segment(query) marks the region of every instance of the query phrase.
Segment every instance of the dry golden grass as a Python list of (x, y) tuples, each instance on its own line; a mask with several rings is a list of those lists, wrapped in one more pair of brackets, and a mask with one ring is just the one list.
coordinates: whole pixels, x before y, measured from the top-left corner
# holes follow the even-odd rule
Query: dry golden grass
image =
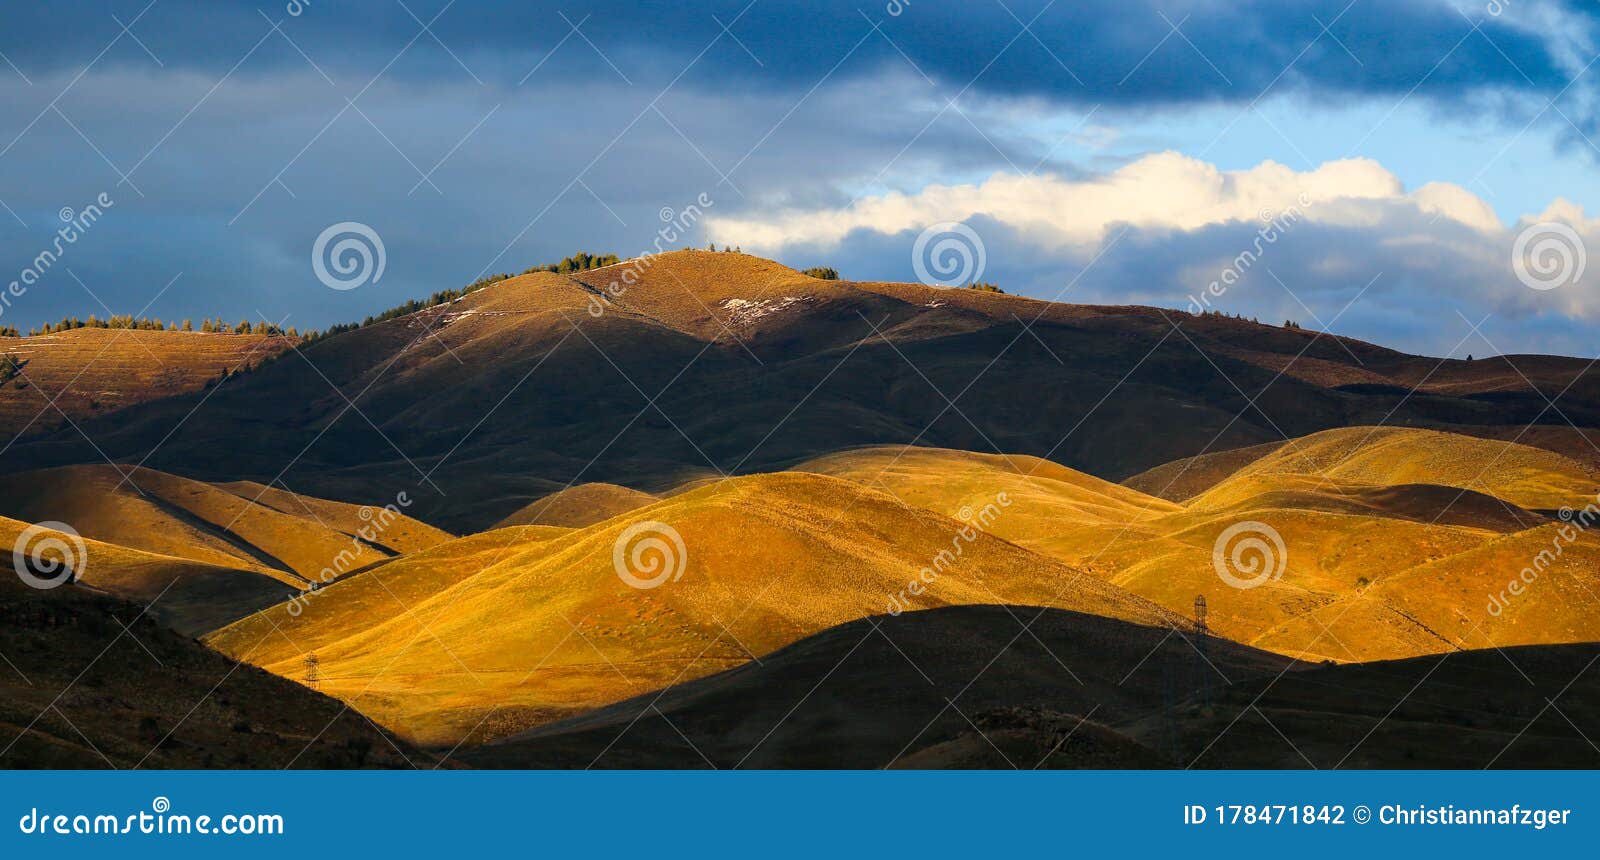
[(246, 618), (209, 638), (223, 650), (258, 664), (291, 663), (357, 631), (411, 614), (412, 608), (505, 559), (510, 554), (566, 534), (571, 530), (546, 526), (516, 526), (496, 529), (443, 543), (425, 551), (362, 570), (317, 591), (301, 595), (301, 599)]
[(1241, 469), (1282, 446), (1285, 442), (1269, 442), (1264, 444), (1208, 453), (1184, 458), (1161, 465), (1124, 479), (1121, 483), (1130, 488), (1174, 502), (1184, 502), (1209, 489)]
[[(1476, 647), (1600, 640), (1596, 541), (1582, 534), (1549, 559), (1549, 571), (1501, 611), (1489, 612), (1489, 599), (1551, 542), (1558, 526), (1504, 500), (1440, 484), (1363, 485), (1355, 479), (1456, 481), (1506, 493), (1532, 505), (1552, 503), (1588, 479), (1554, 454), (1446, 434), (1358, 430), (1298, 440), (1299, 458), (1270, 454), (1187, 505), (1174, 504), (1040, 460), (934, 449), (867, 448), (819, 458), (794, 471), (709, 482), (586, 528), (510, 527), (455, 540), (349, 577), (295, 605), (274, 607), (213, 634), (209, 641), (224, 652), (294, 679), (303, 673), (306, 653), (318, 654), (322, 688), (420, 744), (475, 743), (743, 663), (812, 633), (884, 610), (984, 603), (1045, 605), (1157, 624), (1183, 623), (1197, 594), (1207, 595), (1211, 629), (1229, 639), (1312, 660), (1361, 661)], [(629, 587), (616, 574), (613, 552), (625, 528), (652, 520), (667, 523), (682, 536), (688, 561), (682, 578), (648, 591)], [(1266, 523), (1284, 539), (1283, 574), (1254, 589), (1231, 589), (1217, 575), (1213, 555), (1220, 533), (1245, 519)], [(1478, 482), (1469, 465), (1486, 466), (1485, 443), (1511, 465), (1497, 479)], [(907, 589), (917, 572), (951, 549), (943, 572), (918, 595)], [(961, 535), (963, 510), (988, 529)], [(1340, 476), (1319, 486), (1322, 471)]]
[(1600, 485), (1580, 463), (1553, 452), (1518, 444), (1421, 429), (1356, 427), (1325, 431), (1297, 439), (1256, 460), (1190, 501), (1191, 509), (1216, 510), (1269, 488), (1281, 488), (1283, 481), (1309, 479), (1318, 484), (1381, 486), (1434, 484), (1479, 492), (1530, 510), (1551, 510), (1592, 499)]
[[(365, 506), (315, 498), (276, 487), (269, 487), (250, 480), (212, 485), (255, 504), (269, 507), (282, 513), (314, 522), (328, 529), (348, 535), (373, 534), (372, 542), (396, 554), (416, 553), (452, 539), (450, 533), (408, 516), (384, 517), (379, 513), (380, 506)], [(380, 519), (381, 529), (374, 525), (374, 518)]]
[(178, 332), (96, 329), (83, 328), (61, 333), (23, 338), (0, 338), (0, 354), (13, 353), (23, 362), (23, 376), (0, 386), (0, 437), (39, 431), (64, 423), (58, 409), (77, 421), (156, 399), (197, 391), (223, 373), (253, 366), (290, 348), (295, 340), (284, 337)]
[(1105, 534), (1107, 528), (1131, 527), (1180, 510), (1180, 506), (1033, 456), (993, 455), (943, 449), (897, 446), (880, 446), (824, 456), (797, 466), (795, 470), (821, 473), (855, 481), (883, 491), (904, 502), (966, 521), (982, 521), (989, 532), (1025, 547), (1051, 555), (1071, 556), (1056, 549)]
[[(1552, 544), (1560, 524), (1531, 511), (1584, 506), (1595, 499), (1595, 480), (1581, 464), (1543, 449), (1432, 431), (1352, 427), (1255, 449), (1260, 458), (1220, 457), (1204, 463), (1209, 488), (1181, 507), (1127, 490), (1114, 504), (1105, 501), (1103, 482), (1062, 467), (1022, 458), (894, 447), (845, 452), (803, 466), (879, 487), (913, 504), (944, 512), (979, 508), (1003, 491), (1018, 502), (993, 520), (993, 533), (1076, 566), (1180, 614), (1191, 614), (1196, 596), (1207, 596), (1211, 628), (1234, 640), (1308, 659), (1365, 661), (1496, 645), (1564, 643), (1600, 639), (1600, 613), (1593, 611), (1600, 580), (1591, 558), (1596, 537), (1578, 529), (1561, 553), (1548, 555), (1544, 588), (1519, 596), (1516, 611), (1489, 612), (1489, 600)], [(1282, 575), (1255, 588), (1235, 589), (1216, 573), (1214, 551), (1224, 530), (1247, 520), (1264, 523), (1281, 535), (1285, 548)]]
[[(887, 610), (897, 594), (908, 609), (979, 603), (1048, 605), (1156, 625), (1178, 622), (1153, 604), (991, 535), (969, 532), (971, 541), (959, 537), (963, 524), (851, 482), (813, 474), (779, 473), (730, 479), (552, 539), (531, 540), (500, 530), (450, 543), (343, 581), (310, 598), (302, 618), (279, 606), (220, 631), (208, 640), (222, 651), (292, 678), (303, 672), (304, 652), (316, 651), (323, 689), (419, 743), (442, 744), (499, 736), (748, 661), (820, 630)], [(665, 522), (682, 537), (686, 562), (681, 578), (647, 590), (626, 585), (614, 567), (614, 550), (626, 528), (645, 522)], [(913, 595), (907, 585), (943, 551), (948, 555), (942, 575)], [(373, 583), (382, 581), (404, 599), (397, 601)], [(340, 609), (347, 591), (355, 610)]]
[(654, 495), (615, 484), (597, 482), (575, 485), (534, 501), (497, 523), (495, 528), (525, 525), (544, 525), (571, 528), (586, 527), (650, 504), (658, 500)]
[[(110, 465), (61, 467), (0, 477), (0, 513), (29, 522), (52, 520), (68, 523), (88, 538), (215, 565), (257, 571), (297, 587), (322, 580), (324, 569), (339, 574), (394, 557), (403, 547), (420, 548), (448, 539), (449, 535), (403, 516), (387, 516), (388, 526), (379, 529), (377, 516), (371, 521), (373, 541), (358, 538), (358, 527), (367, 525), (356, 506), (306, 499), (295, 502), (288, 492), (269, 493), (256, 502), (231, 490), (149, 469), (125, 467), (128, 478)], [(390, 547), (383, 540), (392, 536), (401, 545)]]
[[(149, 613), (185, 635), (195, 635), (216, 628), (289, 597), (297, 590), (261, 572), (149, 552), (91, 539), (82, 540), (82, 554), (73, 566), (81, 586), (149, 605)], [(42, 531), (25, 541), (21, 537), (31, 526), (27, 523), (0, 516), (0, 545), (11, 547), (26, 545), (30, 554), (42, 539), (56, 539), (72, 546), (71, 538), (53, 530)], [(63, 561), (60, 553), (44, 550), (43, 558), (56, 562)], [(13, 555), (9, 552), (0, 557), (8, 571), (13, 568)]]

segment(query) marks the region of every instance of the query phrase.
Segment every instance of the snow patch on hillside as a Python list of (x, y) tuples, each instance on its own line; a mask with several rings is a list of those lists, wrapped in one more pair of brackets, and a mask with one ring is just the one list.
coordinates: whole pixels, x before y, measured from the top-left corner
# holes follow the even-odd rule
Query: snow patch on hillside
[(797, 305), (811, 302), (812, 298), (808, 296), (785, 296), (780, 298), (751, 300), (739, 298), (726, 299), (720, 303), (721, 307), (730, 312), (729, 321), (736, 325), (747, 325)]

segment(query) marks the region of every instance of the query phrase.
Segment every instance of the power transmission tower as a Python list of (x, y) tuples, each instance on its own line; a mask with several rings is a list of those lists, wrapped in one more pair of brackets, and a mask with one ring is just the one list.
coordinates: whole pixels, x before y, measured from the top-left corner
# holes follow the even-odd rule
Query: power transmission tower
[(1194, 604), (1195, 628), (1195, 640), (1194, 645), (1198, 659), (1196, 666), (1197, 678), (1196, 693), (1201, 707), (1210, 707), (1212, 703), (1212, 667), (1208, 656), (1209, 644), (1209, 630), (1207, 622), (1208, 606), (1204, 594), (1196, 596)]
[(304, 681), (306, 685), (312, 689), (318, 689), (320, 680), (319, 667), (319, 660), (314, 652), (308, 654), (304, 659), (305, 671)]

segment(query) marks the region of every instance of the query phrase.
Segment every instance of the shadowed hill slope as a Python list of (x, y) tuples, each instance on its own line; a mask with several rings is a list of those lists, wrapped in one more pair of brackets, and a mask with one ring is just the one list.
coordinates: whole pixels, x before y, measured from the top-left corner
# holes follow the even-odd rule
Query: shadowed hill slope
[(240, 665), (155, 622), (141, 608), (71, 587), (36, 592), (9, 575), (0, 578), (0, 684), (0, 767), (74, 769), (185, 768), (334, 768), (427, 766), (433, 763), (327, 697), (255, 668)]
[[(968, 606), (857, 621), (816, 634), (756, 662), (454, 754), (479, 767), (757, 768), (1102, 768), (1157, 767), (1249, 768), (1586, 767), (1600, 762), (1587, 738), (1600, 731), (1600, 686), (1580, 683), (1600, 652), (1595, 644), (1484, 650), (1389, 662), (1317, 668), (1215, 639), (1203, 641), (1204, 658), (1190, 642), (1161, 630), (1072, 613), (1023, 607)], [(1015, 638), (1029, 620), (1034, 637)]]
[[(141, 406), (82, 426), (108, 456), (219, 480), (275, 478), (307, 494), (356, 502), (413, 490), (420, 517), (457, 533), (482, 529), (566, 485), (609, 481), (656, 493), (710, 473), (771, 471), (845, 448), (911, 442), (950, 449), (1041, 456), (1111, 481), (1184, 457), (1266, 443), (1340, 426), (1382, 423), (1442, 427), (1493, 437), (1541, 421), (1529, 441), (1568, 448), (1590, 442), (1561, 428), (1600, 426), (1600, 379), (1579, 360), (1524, 356), (1443, 362), (1307, 332), (1149, 308), (1066, 305), (970, 290), (817, 280), (750, 255), (685, 251), (570, 275), (539, 273), (511, 278), (447, 304), (329, 338), (222, 385), (202, 404), (191, 394)], [(0, 456), (0, 470), (100, 461), (100, 455), (71, 428), (17, 445)]]
[[(865, 619), (822, 631), (755, 662), (455, 754), (473, 765), (497, 767), (731, 768), (885, 767), (901, 755), (968, 726), (964, 715), (1004, 706), (1046, 705), (1080, 714), (1093, 712), (1098, 722), (1133, 718), (1160, 704), (1166, 687), (1199, 683), (1198, 671), (1213, 672), (1215, 685), (1285, 670), (1291, 664), (1281, 657), (1230, 643), (1211, 641), (1208, 667), (1184, 637), (1167, 630), (1078, 613), (1021, 606), (962, 606)], [(1038, 760), (1015, 763), (1032, 768)]]

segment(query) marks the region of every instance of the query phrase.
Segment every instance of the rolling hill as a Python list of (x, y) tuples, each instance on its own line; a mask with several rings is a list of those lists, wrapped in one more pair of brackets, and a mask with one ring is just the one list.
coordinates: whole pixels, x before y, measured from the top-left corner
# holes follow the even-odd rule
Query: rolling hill
[(1553, 511), (1569, 505), (1583, 506), (1600, 493), (1600, 479), (1577, 462), (1562, 455), (1524, 445), (1470, 438), (1461, 435), (1408, 428), (1360, 427), (1326, 431), (1294, 440), (1255, 460), (1189, 501), (1192, 510), (1217, 510), (1259, 491), (1279, 489), (1308, 479), (1318, 485), (1390, 486), (1416, 484), (1448, 486), (1496, 498), (1525, 509)]
[[(207, 637), (214, 647), (241, 658), (268, 640), (253, 662), (294, 678), (307, 653), (315, 652), (322, 668), (322, 688), (418, 744), (448, 744), (503, 735), (743, 663), (821, 630), (902, 604), (908, 608), (995, 602), (1051, 605), (1157, 625), (1182, 625), (1182, 618), (1058, 563), (979, 531), (962, 538), (963, 524), (843, 480), (808, 474), (780, 473), (733, 479), (688, 492), (591, 527), (553, 536), (501, 530), (434, 547), (415, 562), (397, 561), (334, 584), (315, 595), (306, 614), (295, 619), (284, 606), (270, 609)], [(377, 590), (391, 579), (417, 597), (408, 610)], [(462, 545), (474, 558), (455, 565), (435, 560)], [(619, 573), (619, 566), (637, 579), (662, 578), (656, 587), (632, 587)], [(940, 565), (931, 583), (910, 588), (920, 569)], [(378, 614), (342, 607), (365, 602), (386, 607)]]
[[(1540, 512), (1581, 509), (1595, 500), (1595, 481), (1584, 465), (1542, 449), (1434, 431), (1347, 427), (1264, 448), (1180, 506), (1043, 461), (918, 448), (879, 448), (842, 452), (803, 465), (881, 489), (906, 502), (954, 516), (990, 507), (992, 533), (1082, 569), (1181, 614), (1190, 614), (1197, 594), (1207, 596), (1212, 629), (1239, 642), (1309, 659), (1357, 662), (1463, 649), (1600, 640), (1600, 578), (1592, 561), (1600, 537)], [(1263, 560), (1253, 554), (1217, 559), (1219, 540), (1237, 526), (1246, 541), (1254, 534), (1275, 534), (1282, 548), (1264, 542), (1270, 568), (1250, 587), (1230, 588), (1218, 572), (1219, 564), (1249, 581), (1241, 565)], [(1516, 608), (1489, 607), (1523, 569), (1550, 570), (1542, 586), (1518, 597)]]
[(86, 536), (136, 549), (262, 572), (298, 587), (315, 580), (344, 553), (344, 571), (448, 541), (450, 535), (399, 513), (320, 500), (249, 484), (216, 486), (148, 469), (88, 465), (45, 470), (0, 477), (0, 514), (31, 522), (67, 521)]
[[(0, 516), (0, 544), (22, 552), (26, 565), (33, 568), (35, 556), (51, 568), (28, 571), (52, 583), (65, 575), (65, 569), (53, 566), (67, 562), (79, 583), (88, 589), (145, 605), (151, 616), (184, 635), (194, 636), (222, 626), (294, 595), (298, 589), (262, 572), (148, 552), (94, 540), (83, 540), (81, 551), (71, 537), (53, 529), (41, 528)], [(17, 556), (14, 551), (0, 556), (6, 570), (14, 573)], [(7, 574), (5, 581), (20, 584), (20, 579)]]
[(523, 525), (543, 525), (578, 528), (591, 525), (650, 504), (657, 500), (656, 496), (614, 484), (596, 482), (577, 485), (564, 489), (530, 503), (496, 524), (496, 528)]

